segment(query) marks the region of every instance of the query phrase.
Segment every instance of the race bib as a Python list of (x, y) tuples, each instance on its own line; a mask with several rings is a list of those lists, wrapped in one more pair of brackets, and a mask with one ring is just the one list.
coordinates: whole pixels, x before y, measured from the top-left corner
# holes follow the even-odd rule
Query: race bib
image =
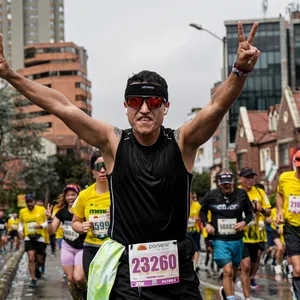
[(0, 224), (0, 230), (6, 229), (5, 228), (5, 224)]
[(288, 208), (289, 212), (293, 213), (298, 214), (300, 213), (300, 196), (295, 196), (291, 195), (290, 197), (289, 195), (289, 204)]
[(12, 224), (12, 229), (15, 230), (16, 230), (18, 226), (16, 224)]
[(64, 234), (64, 238), (70, 241), (74, 241), (75, 240), (79, 237), (79, 233), (75, 232), (72, 228), (71, 224), (69, 224), (65, 222), (63, 226)]
[(194, 227), (196, 223), (196, 220), (192, 218), (189, 218), (188, 221), (188, 228)]
[(28, 224), (27, 222), (27, 227), (28, 233), (33, 233), (37, 232), (37, 229), (34, 227), (38, 224), (35, 222), (29, 222)]
[(235, 231), (234, 228), (237, 222), (237, 219), (218, 219), (218, 233), (222, 235), (231, 235), (236, 233), (236, 229)]
[(98, 238), (102, 239), (107, 237), (108, 236), (107, 232), (110, 225), (110, 221), (107, 217), (106, 214), (101, 214), (97, 215), (91, 215), (89, 216), (89, 220), (92, 224), (92, 231), (94, 235)]
[(179, 283), (179, 273), (178, 252), (177, 243), (175, 240), (169, 241), (148, 243), (129, 245), (129, 263), (131, 287), (143, 287), (161, 285), (166, 285)]

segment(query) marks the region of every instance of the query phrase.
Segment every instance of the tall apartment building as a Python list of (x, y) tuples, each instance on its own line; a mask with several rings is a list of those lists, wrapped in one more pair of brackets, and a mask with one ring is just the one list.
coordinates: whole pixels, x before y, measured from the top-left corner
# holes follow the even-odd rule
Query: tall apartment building
[(44, 43), (64, 42), (64, 0), (0, 0), (0, 31), (3, 35), (3, 39), (5, 54), (12, 68), (16, 70), (24, 67), (24, 54), (23, 50), (25, 45), (31, 44)]
[[(255, 36), (254, 45), (261, 51), (261, 55), (254, 69), (249, 75), (243, 91), (238, 99), (229, 111), (230, 142), (234, 143), (238, 124), (239, 108), (244, 105), (250, 110), (268, 110), (269, 106), (273, 106), (281, 101), (282, 91), (289, 83), (288, 52), (288, 36), (286, 22), (283, 17), (255, 20), (242, 20), (244, 27), (245, 36), (247, 37), (254, 22), (257, 21), (260, 23)], [(230, 74), (232, 66), (236, 59), (238, 46), (237, 27), (238, 20), (233, 21), (225, 21), (227, 40), (227, 50), (228, 72)]]
[[(54, 43), (34, 44), (26, 46), (24, 52), (24, 61), (25, 67), (17, 72), (32, 80), (61, 92), (64, 95), (74, 104), (87, 114), (91, 115), (92, 108), (91, 101), (91, 83), (87, 77), (87, 55), (85, 49), (70, 42), (68, 43)], [(58, 118), (37, 106), (29, 102), (27, 106), (22, 107), (24, 113), (34, 114), (33, 122), (46, 124), (48, 130), (42, 134), (57, 145), (57, 153), (62, 154), (74, 153), (78, 157), (86, 159), (91, 155), (91, 146), (85, 143)]]

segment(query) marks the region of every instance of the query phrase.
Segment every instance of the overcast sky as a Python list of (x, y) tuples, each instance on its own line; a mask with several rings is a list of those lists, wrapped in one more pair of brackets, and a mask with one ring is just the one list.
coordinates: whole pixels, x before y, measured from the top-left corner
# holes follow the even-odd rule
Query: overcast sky
[[(93, 117), (108, 122), (121, 128), (129, 127), (123, 107), (123, 98), (126, 81), (131, 75), (145, 69), (156, 71), (167, 80), (169, 88), (170, 109), (164, 123), (165, 126), (175, 128), (184, 123), (192, 107), (203, 107), (208, 103), (210, 96), (210, 89), (214, 83), (221, 79), (222, 53), (222, 43), (204, 31), (198, 31), (188, 25), (193, 22), (200, 24), (222, 38), (225, 34), (224, 20), (254, 19), (263, 18), (262, 5), (262, 0), (153, 0), (149, 1), (133, 0), (65, 0), (65, 39), (85, 48), (89, 56), (88, 65), (88, 76), (92, 83)], [(285, 16), (285, 7), (290, 0), (269, 0), (269, 5), (266, 17), (278, 17), (280, 13)]]

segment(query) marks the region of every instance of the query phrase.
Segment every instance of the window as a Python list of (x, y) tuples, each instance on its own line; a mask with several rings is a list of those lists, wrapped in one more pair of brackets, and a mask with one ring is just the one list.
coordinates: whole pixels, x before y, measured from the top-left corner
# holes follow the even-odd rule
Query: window
[(289, 145), (287, 144), (280, 144), (279, 147), (280, 161), (280, 165), (283, 166), (288, 166), (289, 164)]
[(260, 149), (260, 171), (265, 171), (266, 160), (266, 156), (269, 156), (270, 158), (270, 148), (263, 148), (265, 149)]

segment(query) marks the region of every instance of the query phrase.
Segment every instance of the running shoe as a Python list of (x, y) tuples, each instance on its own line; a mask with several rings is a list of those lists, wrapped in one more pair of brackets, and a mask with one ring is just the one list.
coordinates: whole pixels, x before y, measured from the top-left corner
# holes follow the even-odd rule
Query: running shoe
[(282, 270), (281, 265), (276, 265), (274, 268), (275, 274), (277, 275), (281, 275), (282, 274)]
[(222, 285), (219, 290), (219, 295), (221, 299), (222, 300), (226, 300), (227, 298), (226, 294), (225, 293), (224, 288)]
[(259, 288), (254, 279), (251, 279), (250, 286), (250, 288), (254, 290), (258, 290), (258, 288)]
[(34, 279), (32, 279), (29, 286), (31, 288), (35, 288), (36, 286), (36, 282), (38, 282)]

